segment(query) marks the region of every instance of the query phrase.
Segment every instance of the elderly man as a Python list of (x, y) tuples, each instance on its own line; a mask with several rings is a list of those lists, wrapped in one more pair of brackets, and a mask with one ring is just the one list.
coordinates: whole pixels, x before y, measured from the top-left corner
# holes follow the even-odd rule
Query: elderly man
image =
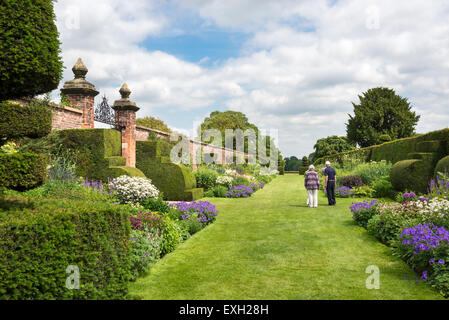
[(326, 167), (324, 171), (325, 179), (325, 183), (328, 200), (328, 205), (332, 206), (336, 204), (335, 196), (336, 178), (337, 180), (336, 171), (332, 166), (331, 168), (331, 163), (328, 161), (326, 161)]

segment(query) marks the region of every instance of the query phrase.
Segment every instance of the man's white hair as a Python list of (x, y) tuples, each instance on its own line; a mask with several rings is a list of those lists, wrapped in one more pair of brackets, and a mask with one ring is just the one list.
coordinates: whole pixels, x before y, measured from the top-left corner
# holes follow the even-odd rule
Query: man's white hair
[(331, 164), (328, 160), (327, 162), (326, 160), (325, 165), (331, 165)]

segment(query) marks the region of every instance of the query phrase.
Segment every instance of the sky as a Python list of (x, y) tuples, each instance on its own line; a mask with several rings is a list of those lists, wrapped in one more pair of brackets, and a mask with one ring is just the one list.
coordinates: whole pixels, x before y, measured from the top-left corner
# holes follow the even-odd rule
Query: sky
[[(120, 97), (118, 91), (124, 81), (132, 91), (131, 98), (140, 108), (136, 117), (152, 116), (163, 120), (170, 128), (186, 133), (191, 132), (210, 112), (230, 110), (243, 112), (252, 123), (276, 136), (277, 144), (283, 155), (300, 157), (310, 154), (317, 139), (333, 135), (345, 135), (348, 116), (353, 110), (352, 102), (357, 103), (359, 95), (371, 88), (382, 86), (392, 88), (401, 96), (407, 98), (421, 118), (417, 128), (418, 134), (447, 127), (449, 121), (449, 2), (445, 0), (376, 0), (226, 0), (79, 0), (55, 2), (55, 9), (65, 70), (60, 86), (73, 78), (72, 67), (80, 56), (88, 68), (87, 80), (93, 83), (100, 93), (96, 98), (96, 104), (100, 103), (101, 96), (105, 94), (111, 104)], [(60, 91), (54, 91), (52, 95), (56, 97)]]

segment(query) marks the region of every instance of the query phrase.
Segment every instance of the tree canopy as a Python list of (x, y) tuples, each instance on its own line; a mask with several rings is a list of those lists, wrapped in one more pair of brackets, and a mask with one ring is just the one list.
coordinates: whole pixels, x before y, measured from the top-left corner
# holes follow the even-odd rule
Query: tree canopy
[(349, 115), (349, 119), (346, 125), (348, 141), (361, 147), (366, 147), (388, 141), (387, 135), (393, 140), (408, 137), (415, 134), (415, 128), (420, 118), (421, 117), (411, 110), (411, 106), (407, 99), (397, 95), (393, 89), (380, 87), (370, 89), (359, 96), (360, 104), (352, 103), (354, 107), (354, 116)]
[(285, 163), (285, 171), (298, 171), (303, 161), (294, 156), (289, 156), (291, 157), (287, 157), (284, 159)]
[(0, 5), (0, 101), (28, 96), (33, 96), (48, 92), (57, 88), (62, 76), (63, 65), (60, 55), (60, 49), (59, 34), (55, 24), (55, 17), (52, 0), (1, 0)]
[(313, 154), (313, 159), (310, 159), (312, 162), (317, 159), (325, 156), (342, 152), (353, 150), (355, 149), (355, 146), (348, 141), (347, 137), (334, 135), (325, 138), (319, 139), (314, 146), (315, 151)]
[(161, 120), (154, 117), (148, 116), (147, 117), (141, 118), (136, 119), (136, 124), (145, 127), (157, 130), (168, 133), (169, 133), (173, 132), (169, 128), (164, 121)]

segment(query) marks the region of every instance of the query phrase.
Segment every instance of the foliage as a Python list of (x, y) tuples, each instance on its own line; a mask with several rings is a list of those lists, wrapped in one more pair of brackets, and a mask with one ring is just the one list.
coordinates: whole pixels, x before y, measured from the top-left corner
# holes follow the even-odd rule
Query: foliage
[(197, 187), (202, 188), (205, 190), (208, 190), (215, 186), (218, 178), (218, 173), (215, 171), (202, 167), (195, 171), (194, 174), (195, 178)]
[(55, 17), (52, 0), (36, 0), (32, 1), (12, 0), (3, 0), (0, 5), (0, 101), (7, 99), (38, 95), (56, 89), (62, 77), (63, 64), (60, 55), (58, 33), (55, 23)]
[(374, 182), (372, 186), (374, 190), (374, 196), (378, 198), (382, 198), (387, 197), (394, 199), (395, 193), (393, 186), (389, 180), (385, 179), (379, 179)]
[(181, 243), (183, 239), (182, 234), (180, 227), (176, 224), (174, 220), (167, 218), (165, 220), (165, 226), (162, 231), (162, 255), (165, 255), (173, 251), (177, 247), (179, 243)]
[(156, 211), (162, 213), (168, 213), (170, 209), (168, 203), (164, 201), (162, 196), (161, 194), (156, 198), (151, 198), (153, 197), (147, 198), (145, 199), (140, 202), (142, 206), (146, 209), (150, 211)]
[(386, 177), (389, 177), (392, 166), (391, 164), (384, 161), (376, 162), (372, 161), (367, 163), (361, 164), (355, 168), (354, 173), (362, 178), (363, 183), (367, 185), (372, 185), (375, 180)]
[(76, 154), (69, 150), (65, 149), (60, 149), (51, 157), (50, 166), (48, 172), (48, 176), (49, 180), (56, 180), (60, 181), (75, 180), (77, 179), (76, 172)]
[[(210, 114), (210, 116), (205, 118), (200, 127), (201, 135), (207, 130), (212, 129), (216, 129), (221, 133), (222, 137), (222, 146), (225, 147), (226, 145), (226, 141), (225, 130), (233, 130), (240, 129), (244, 131), (248, 129), (253, 129), (256, 136), (256, 140), (258, 138), (259, 130), (256, 125), (249, 123), (248, 118), (243, 113), (234, 111), (227, 111), (223, 112), (215, 111)], [(232, 144), (232, 149), (235, 150), (237, 146), (236, 137), (232, 137), (230, 141), (227, 143), (230, 147)], [(248, 141), (249, 140), (245, 139), (244, 144), (244, 151), (248, 153)], [(215, 141), (211, 141), (212, 145)]]
[(52, 111), (46, 104), (40, 105), (39, 104), (23, 105), (14, 102), (4, 101), (0, 103), (0, 144), (2, 139), (17, 139), (25, 137), (34, 138), (38, 138), (46, 136), (51, 132), (52, 124)]
[(303, 161), (294, 156), (289, 156), (291, 157), (287, 157), (284, 159), (285, 163), (285, 171), (298, 171)]
[(0, 147), (0, 153), (10, 154), (14, 154), (18, 152), (18, 150), (17, 146), (14, 142), (10, 141)]
[(142, 118), (140, 118), (136, 119), (136, 125), (145, 127), (157, 130), (168, 133), (169, 133), (173, 132), (169, 128), (165, 123), (165, 122), (161, 120), (154, 117), (149, 116)]
[[(19, 198), (0, 199), (0, 277), (2, 283), (0, 289), (0, 299), (22, 300), (77, 299), (123, 299), (127, 293), (130, 272), (129, 253), (129, 237), (130, 227), (128, 213), (125, 207), (103, 202), (91, 202), (62, 199), (26, 200)], [(71, 274), (66, 273), (67, 268), (72, 265), (77, 266), (80, 272), (80, 288), (76, 290), (67, 290), (66, 281)]]
[(131, 276), (130, 280), (132, 281), (136, 279), (141, 275), (145, 274), (153, 264), (159, 260), (161, 254), (162, 238), (159, 234), (154, 234), (148, 231), (132, 230), (130, 234), (130, 250)]
[(25, 153), (5, 154), (0, 152), (0, 187), (22, 191), (34, 188), (40, 186), (45, 182), (47, 174), (47, 160), (46, 156), (41, 154)]
[(354, 144), (357, 144), (362, 147), (366, 147), (384, 142), (379, 138), (384, 135), (388, 135), (392, 140), (408, 137), (414, 135), (414, 129), (420, 118), (411, 110), (411, 106), (407, 99), (397, 95), (393, 89), (379, 87), (370, 89), (357, 97), (361, 100), (359, 104), (352, 103), (354, 107), (354, 116), (350, 115), (347, 125), (347, 133), (348, 141)]
[(349, 175), (351, 176), (346, 176), (340, 177), (337, 181), (340, 186), (345, 186), (350, 188), (359, 187), (363, 186), (363, 182), (361, 177), (357, 175)]
[(229, 176), (218, 176), (216, 180), (216, 184), (227, 187), (227, 188), (231, 187), (233, 182), (234, 178)]
[(340, 137), (335, 135), (331, 136), (317, 140), (316, 144), (314, 146), (315, 151), (314, 154), (314, 158), (319, 158), (324, 157), (328, 155), (339, 153), (347, 151), (354, 150), (355, 146), (348, 141), (347, 137)]
[(233, 179), (232, 186), (237, 186), (241, 185), (250, 186), (251, 183), (246, 177), (242, 176), (238, 176)]
[(207, 197), (225, 197), (228, 190), (228, 188), (224, 186), (220, 185), (218, 185), (210, 189), (203, 194)]
[(352, 215), (353, 213), (353, 218), (357, 224), (365, 228), (366, 228), (368, 222), (376, 213), (377, 200), (372, 200), (370, 201), (366, 201), (357, 203), (353, 203), (353, 204), (350, 208)]
[(159, 194), (159, 190), (152, 184), (150, 179), (138, 177), (121, 176), (114, 179), (109, 183), (109, 187), (114, 191), (114, 195), (123, 203), (137, 203), (141, 202), (146, 199), (151, 198), (157, 198)]
[(370, 187), (368, 186), (362, 186), (360, 187), (352, 188), (351, 190), (354, 196), (357, 197), (362, 197), (369, 198), (373, 197), (375, 191)]

